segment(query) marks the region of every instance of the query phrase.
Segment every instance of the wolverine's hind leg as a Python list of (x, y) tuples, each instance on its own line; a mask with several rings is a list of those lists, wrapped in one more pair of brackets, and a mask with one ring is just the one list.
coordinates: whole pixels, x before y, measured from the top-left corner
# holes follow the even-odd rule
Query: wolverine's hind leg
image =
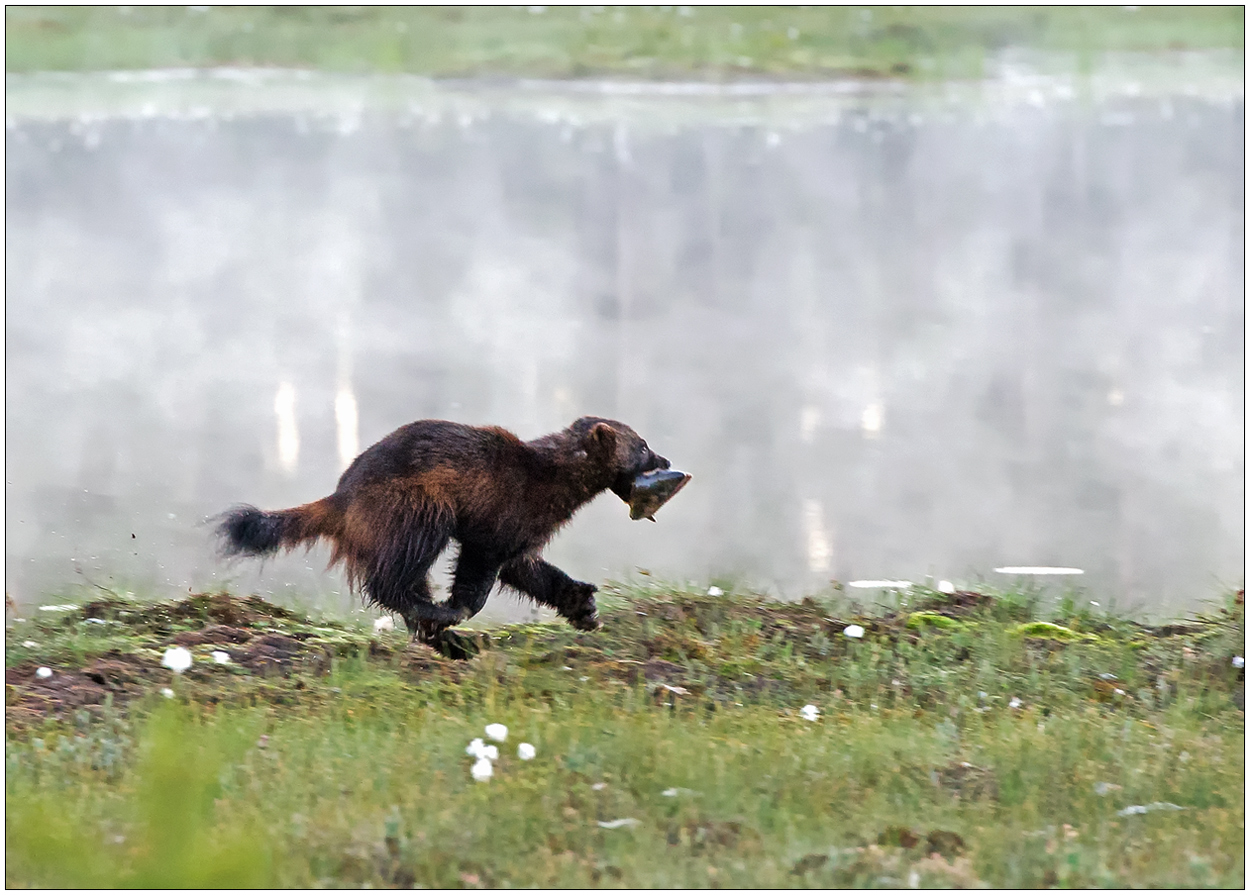
[(349, 558), (349, 565), (371, 601), (400, 615), (411, 632), (420, 639), (428, 640), (434, 630), (444, 628), (461, 620), (462, 614), (452, 607), (434, 603), (428, 579), (429, 570), (450, 540), (453, 519), (448, 509), (430, 503), (418, 492), (400, 490), (391, 484), (362, 494), (354, 501), (347, 514), (348, 543), (354, 546), (343, 551)]

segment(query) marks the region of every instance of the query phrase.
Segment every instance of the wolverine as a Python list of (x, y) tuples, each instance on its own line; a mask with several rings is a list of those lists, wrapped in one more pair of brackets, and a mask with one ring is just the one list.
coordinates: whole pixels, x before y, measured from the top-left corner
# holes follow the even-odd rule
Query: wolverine
[[(330, 567), (342, 562), (350, 585), (372, 603), (399, 614), (414, 637), (451, 655), (456, 649), (447, 629), (479, 613), (497, 581), (555, 610), (573, 626), (586, 632), (599, 628), (594, 585), (576, 580), (540, 558), (541, 549), (578, 509), (607, 489), (629, 504), (639, 475), (671, 468), (631, 427), (610, 419), (584, 416), (562, 431), (527, 442), (500, 427), (477, 427), (440, 420), (422, 420), (401, 427), (360, 454), (342, 475), (332, 495), (298, 507), (268, 512), (243, 504), (220, 515), (217, 528), (225, 555), (264, 556), (324, 539), (331, 545)], [(450, 597), (442, 604), (433, 601), (428, 570), (453, 539), (459, 546)], [(677, 480), (665, 500), (690, 477), (675, 472), (664, 475)]]

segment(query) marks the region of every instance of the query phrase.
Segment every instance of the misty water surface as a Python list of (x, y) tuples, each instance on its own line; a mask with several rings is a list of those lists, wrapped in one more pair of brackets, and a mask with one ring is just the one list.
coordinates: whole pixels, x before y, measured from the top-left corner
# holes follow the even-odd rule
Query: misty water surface
[[(322, 572), (327, 551), (232, 567), (217, 562), (205, 518), (239, 501), (280, 508), (326, 496), (352, 455), (400, 425), (423, 417), (502, 425), (530, 439), (591, 413), (625, 420), (695, 480), (652, 523), (634, 521), (610, 493), (584, 510), (547, 551), (570, 575), (597, 582), (640, 575), (707, 583), (716, 575), (792, 597), (856, 579), (1012, 583), (997, 566), (1071, 565), (1089, 599), (1155, 607), (1192, 606), (1241, 581), (1243, 561), (1243, 99), (1239, 83), (1041, 78), (1008, 71), (985, 85), (956, 87), (436, 84), (418, 79), (246, 73), (9, 77), (6, 143), (6, 591), (25, 605), (84, 595), (99, 585), (164, 597), (220, 583), (344, 611), (354, 605), (339, 574)], [(487, 608), (496, 618), (524, 611), (510, 596)]]

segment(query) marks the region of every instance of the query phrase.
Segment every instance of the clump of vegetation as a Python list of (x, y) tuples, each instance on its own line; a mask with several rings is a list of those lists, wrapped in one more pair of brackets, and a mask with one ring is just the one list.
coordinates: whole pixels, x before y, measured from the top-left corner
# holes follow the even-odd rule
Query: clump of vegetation
[[(1244, 667), (1242, 598), (1182, 622), (1153, 626), (1063, 603), (1044, 614), (1036, 594), (913, 591), (898, 606), (871, 611), (830, 601), (772, 602), (751, 594), (617, 586), (604, 590), (604, 631), (586, 635), (561, 624), (527, 624), (476, 632), (482, 652), (469, 662), (452, 662), (394, 632), (311, 618), (251, 599), (212, 593), (165, 605), (106, 600), (12, 624), (6, 634), (6, 882), (13, 886), (819, 886), (1240, 886), (1244, 884)], [(489, 781), (475, 782), (466, 746), (493, 722), (509, 728)], [(161, 663), (175, 645), (191, 651), (192, 667), (178, 674)], [(521, 741), (535, 745), (532, 761), (516, 754)]]
[(6, 70), (97, 70), (229, 66), (274, 66), (331, 70), (408, 72), (441, 77), (470, 76), (684, 78), (719, 80), (745, 76), (817, 78), (854, 76), (928, 79), (982, 77), (987, 57), (1008, 46), (1073, 56), (1084, 67), (1103, 52), (1226, 49), (1240, 53), (1244, 42), (1244, 9), (1235, 6), (1213, 7), (684, 7), (369, 7), (262, 6), (242, 7), (6, 7)]

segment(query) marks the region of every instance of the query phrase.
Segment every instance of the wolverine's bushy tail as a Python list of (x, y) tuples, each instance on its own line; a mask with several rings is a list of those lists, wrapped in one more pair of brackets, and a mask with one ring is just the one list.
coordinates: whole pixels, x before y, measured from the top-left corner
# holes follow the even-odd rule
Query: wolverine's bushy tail
[(220, 515), (216, 530), (221, 540), (223, 554), (227, 556), (241, 555), (264, 556), (336, 533), (334, 523), (336, 515), (328, 498), (295, 508), (266, 512), (249, 505), (242, 505), (233, 508)]

